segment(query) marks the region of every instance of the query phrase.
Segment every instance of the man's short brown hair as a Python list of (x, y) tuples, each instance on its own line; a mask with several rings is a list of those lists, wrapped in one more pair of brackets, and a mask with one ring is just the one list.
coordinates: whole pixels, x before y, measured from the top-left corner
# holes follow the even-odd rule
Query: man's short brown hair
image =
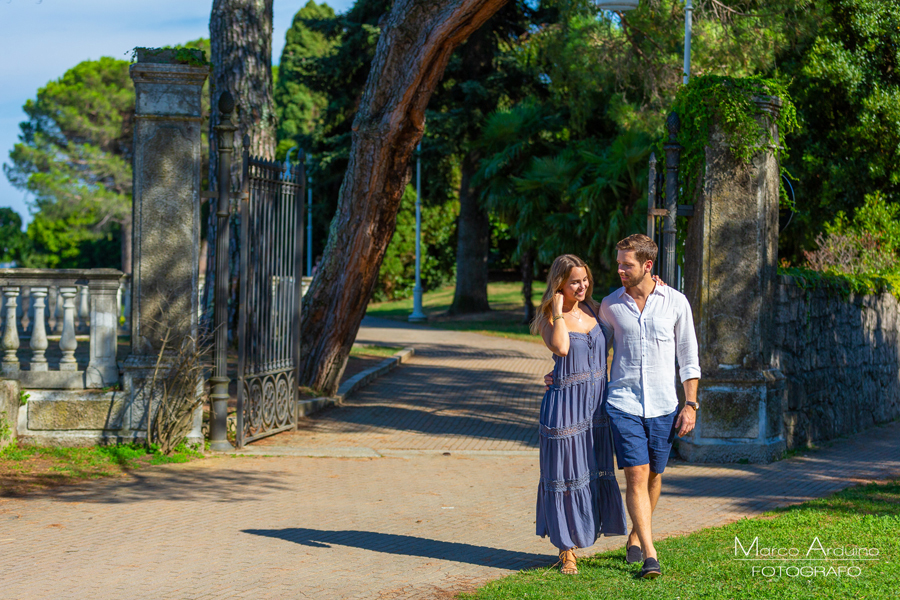
[(616, 245), (616, 249), (623, 251), (634, 251), (636, 258), (640, 264), (644, 264), (647, 260), (655, 263), (658, 252), (658, 246), (651, 238), (643, 234), (633, 234), (620, 241)]

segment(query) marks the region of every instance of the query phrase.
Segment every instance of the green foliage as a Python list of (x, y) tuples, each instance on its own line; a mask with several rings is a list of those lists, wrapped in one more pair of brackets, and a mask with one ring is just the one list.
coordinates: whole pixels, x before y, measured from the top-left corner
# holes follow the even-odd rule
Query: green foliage
[(133, 469), (148, 464), (152, 465), (187, 462), (193, 459), (204, 457), (201, 453), (182, 444), (176, 447), (172, 455), (165, 455), (156, 447), (151, 447), (149, 452), (147, 446), (136, 444), (119, 444), (81, 448), (22, 446), (13, 443), (0, 450), (0, 460), (21, 461), (31, 458), (53, 459), (60, 463), (59, 467), (53, 470), (69, 476), (93, 477), (114, 474), (101, 470), (113, 465), (128, 469)]
[[(29, 120), (21, 124), (20, 140), (10, 153), (11, 165), (4, 165), (4, 171), (13, 185), (32, 194), (35, 218), (28, 228), (28, 236), (34, 246), (34, 254), (22, 257), (22, 266), (65, 267), (104, 266), (119, 267), (118, 252), (102, 244), (118, 232), (119, 226), (130, 219), (131, 169), (131, 134), (133, 123), (134, 93), (127, 62), (110, 58), (102, 58), (96, 61), (83, 61), (39, 90), (36, 99), (28, 100), (23, 108)], [(80, 255), (89, 254), (91, 245), (100, 247), (91, 258), (101, 260), (97, 265), (85, 265)]]
[(11, 425), (8, 420), (8, 414), (4, 411), (0, 413), (0, 443), (7, 441), (11, 436), (12, 428), (11, 430)]
[[(742, 78), (708, 75), (693, 78), (676, 95), (673, 110), (678, 115), (681, 125), (678, 140), (682, 147), (679, 167), (683, 178), (685, 192), (684, 197), (690, 204), (698, 191), (697, 187), (704, 175), (705, 149), (713, 123), (717, 122), (722, 127), (734, 159), (747, 166), (754, 155), (768, 145), (776, 143), (768, 131), (761, 126), (759, 120), (768, 119), (767, 115), (752, 98), (756, 97), (775, 96), (783, 102), (776, 121), (780, 136), (787, 136), (797, 129), (796, 110), (785, 86), (777, 81), (757, 76)], [(787, 155), (787, 148), (783, 145), (779, 151), (781, 156)], [(658, 150), (663, 157), (661, 146)]]
[[(611, 273), (615, 243), (623, 237), (640, 230), (645, 222), (647, 161), (651, 144), (649, 137), (639, 132), (626, 131), (608, 141), (592, 137), (573, 141), (561, 114), (550, 106), (528, 101), (489, 116), (481, 140), (486, 156), (477, 175), (483, 198), (489, 208), (506, 220), (518, 242), (518, 253), (530, 248), (535, 251), (540, 262), (548, 264), (559, 254), (566, 252), (576, 253), (595, 265), (602, 265)], [(605, 273), (594, 274), (601, 283), (608, 283)]]
[(351, 126), (367, 77), (379, 34), (378, 23), (390, 8), (390, 0), (358, 0), (346, 14), (335, 15), (332, 9), (323, 3), (314, 7), (308, 4), (297, 13), (287, 38), (274, 96), (275, 106), (280, 119), (277, 153), (279, 160), (296, 144), (312, 157), (308, 171), (312, 184), (313, 257), (317, 256), (324, 248), (348, 160), (351, 136)]
[(801, 129), (787, 140), (796, 151), (783, 165), (798, 179), (798, 211), (789, 234), (781, 238), (782, 255), (798, 261), (804, 249), (812, 246), (824, 223), (839, 211), (849, 212), (862, 204), (866, 195), (880, 190), (890, 204), (900, 200), (900, 111), (900, 4), (881, 0), (816, 0), (794, 42), (779, 55), (778, 74), (791, 81), (789, 89), (796, 102)]
[(809, 289), (821, 288), (831, 290), (845, 297), (851, 293), (860, 294), (874, 294), (888, 292), (900, 298), (900, 206), (888, 203), (882, 193), (866, 195), (863, 205), (856, 209), (851, 220), (843, 211), (839, 211), (832, 221), (825, 224), (823, 233), (816, 237), (818, 248), (814, 251), (804, 251), (806, 262), (805, 267), (782, 269), (781, 273), (791, 275), (801, 287)]
[(879, 294), (889, 292), (900, 300), (900, 275), (887, 273), (883, 275), (863, 273), (859, 274), (848, 274), (829, 272), (821, 272), (803, 267), (779, 267), (778, 274), (790, 276), (798, 287), (807, 290), (813, 290), (822, 289), (844, 298), (849, 298), (850, 294), (865, 295)]
[(26, 391), (24, 390), (20, 390), (19, 397), (20, 402), (20, 406), (24, 406), (26, 405), (29, 398), (30, 398), (30, 394)]
[(21, 230), (22, 220), (20, 215), (10, 208), (4, 207), (0, 209), (0, 263), (15, 262), (21, 264), (24, 258), (30, 254), (30, 241), (26, 234)]
[(900, 205), (888, 203), (886, 196), (879, 191), (864, 197), (863, 205), (856, 209), (852, 220), (848, 219), (843, 211), (839, 211), (831, 223), (826, 223), (824, 227), (826, 234), (838, 234), (850, 232), (860, 235), (871, 235), (877, 240), (880, 251), (889, 254), (898, 254), (900, 250)]
[(505, 51), (523, 73), (533, 73), (538, 83), (532, 85), (527, 98), (499, 107), (485, 122), (480, 142), (484, 155), (478, 175), (481, 196), (492, 211), (506, 221), (517, 242), (517, 253), (535, 250), (544, 265), (562, 252), (575, 252), (594, 266), (599, 289), (618, 283), (612, 272), (615, 242), (646, 227), (647, 161), (653, 140), (662, 136), (666, 115), (677, 102), (689, 102), (687, 130), (705, 128), (685, 154), (696, 164), (709, 126), (698, 117), (719, 116), (728, 124), (741, 159), (765, 141), (754, 118), (755, 104), (746, 113), (750, 99), (727, 88), (712, 90), (712, 97), (699, 97), (714, 77), (738, 88), (777, 93), (786, 101), (780, 120), (786, 130), (795, 124), (793, 106), (780, 83), (751, 77), (756, 71), (770, 69), (808, 2), (741, 2), (697, 3), (694, 13), (692, 84), (683, 92), (681, 67), (684, 3), (676, 0), (651, 0), (624, 14), (597, 13), (591, 2), (577, 0), (544, 2), (535, 11), (540, 17), (519, 44), (510, 44)]
[[(104, 57), (81, 62), (56, 80), (39, 89), (36, 98), (28, 100), (23, 108), (29, 119), (21, 124), (19, 140), (10, 153), (11, 164), (3, 166), (6, 176), (14, 186), (32, 194), (31, 207), (34, 217), (27, 230), (29, 242), (16, 260), (19, 266), (55, 268), (121, 267), (122, 232), (127, 232), (131, 221), (132, 156), (135, 95), (127, 61)], [(202, 38), (172, 49), (175, 56), (204, 56), (210, 43)], [(204, 113), (208, 114), (208, 94), (204, 93)]]
[[(415, 189), (411, 185), (406, 188), (397, 217), (396, 229), (384, 257), (373, 297), (374, 301), (394, 300), (411, 297), (415, 283)], [(455, 272), (455, 261), (454, 246), (449, 242), (455, 231), (455, 222), (459, 206), (450, 201), (442, 206), (424, 205), (422, 209), (422, 259), (421, 274), (423, 288), (427, 290), (436, 288), (452, 278)]]
[(151, 48), (143, 47), (135, 47), (131, 53), (131, 62), (133, 63), (139, 60), (146, 62), (189, 65), (194, 66), (209, 66), (211, 63), (206, 59), (208, 49), (194, 48), (183, 46), (178, 47)]
[(317, 59), (325, 57), (334, 51), (337, 40), (334, 36), (315, 29), (317, 23), (334, 20), (336, 16), (334, 10), (324, 2), (320, 6), (314, 0), (310, 1), (295, 14), (291, 28), (287, 31), (285, 44), (280, 60), (277, 81), (274, 87), (274, 99), (279, 120), (277, 136), (279, 141), (279, 157), (283, 156), (289, 148), (300, 141), (300, 136), (310, 136), (320, 122), (322, 114), (328, 103), (328, 97), (324, 92), (310, 90), (306, 82), (313, 76)]

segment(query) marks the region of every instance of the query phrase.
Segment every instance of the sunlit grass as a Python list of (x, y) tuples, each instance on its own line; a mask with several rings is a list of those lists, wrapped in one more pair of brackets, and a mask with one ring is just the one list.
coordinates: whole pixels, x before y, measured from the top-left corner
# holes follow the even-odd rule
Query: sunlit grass
[[(428, 292), (423, 294), (423, 310), (428, 317), (428, 326), (442, 329), (473, 332), (540, 343), (540, 339), (528, 332), (528, 325), (522, 322), (524, 315), (524, 304), (521, 291), (521, 282), (496, 282), (488, 284), (488, 301), (493, 312), (451, 317), (446, 314), (452, 303), (455, 289), (452, 285)], [(413, 299), (406, 299), (397, 301), (370, 304), (367, 311), (368, 316), (406, 321), (413, 309)], [(536, 285), (532, 297), (536, 305), (540, 302), (543, 286)]]
[(164, 455), (153, 449), (148, 450), (145, 445), (129, 444), (75, 448), (20, 446), (14, 443), (0, 450), (0, 495), (18, 494), (59, 484), (85, 479), (120, 476), (129, 471), (143, 466), (186, 462), (204, 456), (199, 452), (181, 445), (172, 455)]
[[(821, 599), (894, 599), (898, 597), (897, 582), (900, 575), (900, 478), (883, 483), (854, 487), (826, 498), (770, 512), (759, 517), (660, 541), (656, 544), (664, 575), (656, 580), (635, 579), (641, 565), (627, 565), (624, 560), (624, 548), (596, 555), (579, 561), (578, 576), (562, 576), (555, 568), (530, 569), (490, 583), (474, 593), (460, 596), (469, 600), (526, 599), (589, 599), (593, 600), (646, 599), (774, 600)], [(806, 554), (817, 538), (824, 549), (844, 548), (845, 554), (853, 548), (877, 549), (876, 560), (804, 560), (786, 561), (736, 560), (748, 557), (740, 550), (736, 550), (735, 537), (746, 550), (758, 535), (760, 548), (798, 548), (799, 558), (823, 558), (819, 549)], [(781, 577), (769, 576), (759, 570), (763, 567), (783, 567)], [(799, 567), (824, 566), (822, 573), (807, 571), (801, 576)], [(858, 568), (853, 577), (845, 570), (851, 566)], [(685, 511), (682, 518), (690, 520), (690, 511)]]
[(373, 345), (353, 345), (350, 352), (350, 356), (371, 357), (371, 356), (390, 357), (394, 356), (401, 348), (394, 347)]

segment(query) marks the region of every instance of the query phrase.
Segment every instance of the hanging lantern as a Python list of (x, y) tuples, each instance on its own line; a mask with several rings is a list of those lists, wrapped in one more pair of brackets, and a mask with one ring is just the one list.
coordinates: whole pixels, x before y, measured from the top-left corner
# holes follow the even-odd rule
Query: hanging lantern
[(607, 10), (618, 12), (626, 12), (637, 8), (639, 4), (639, 0), (614, 0), (610, 1), (598, 0), (594, 0), (594, 4), (598, 9)]

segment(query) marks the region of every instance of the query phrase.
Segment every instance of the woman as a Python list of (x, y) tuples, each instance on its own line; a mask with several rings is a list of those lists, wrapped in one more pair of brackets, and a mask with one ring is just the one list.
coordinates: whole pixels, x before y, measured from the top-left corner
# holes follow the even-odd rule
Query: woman
[(536, 534), (549, 537), (558, 549), (562, 574), (578, 574), (574, 549), (590, 547), (599, 535), (623, 535), (627, 533), (623, 504), (613, 465), (613, 443), (604, 404), (607, 344), (596, 317), (598, 306), (592, 299), (593, 281), (590, 269), (581, 259), (573, 255), (563, 255), (556, 258), (550, 269), (547, 288), (531, 327), (533, 333), (539, 333), (554, 356), (553, 383), (543, 397), (540, 412), (540, 479), (537, 502)]

